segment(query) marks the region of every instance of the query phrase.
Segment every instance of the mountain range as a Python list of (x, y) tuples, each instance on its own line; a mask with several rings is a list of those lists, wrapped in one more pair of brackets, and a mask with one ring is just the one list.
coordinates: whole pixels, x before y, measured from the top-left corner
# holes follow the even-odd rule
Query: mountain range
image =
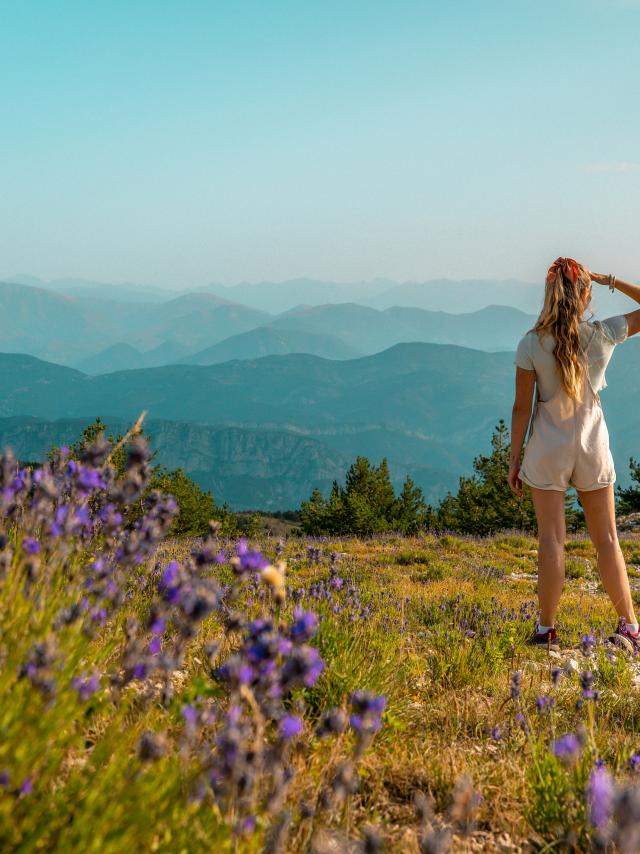
[(211, 293), (198, 292), (182, 294), (167, 301), (144, 304), (64, 294), (23, 284), (0, 283), (0, 346), (4, 352), (25, 353), (94, 374), (107, 373), (122, 369), (157, 367), (182, 362), (188, 364), (212, 364), (230, 360), (291, 353), (304, 353), (340, 360), (369, 355), (403, 342), (447, 343), (487, 350), (513, 349), (524, 330), (530, 327), (535, 317), (508, 306), (491, 305), (474, 312), (458, 314), (395, 306), (383, 310), (352, 303), (296, 306), (276, 315), (231, 301)]
[[(41, 445), (20, 446), (27, 457), (44, 447), (57, 430), (75, 429), (99, 415), (110, 425), (131, 423), (143, 409), (148, 409), (150, 424), (158, 424), (157, 446), (164, 464), (181, 465), (219, 498), (240, 509), (261, 506), (275, 510), (295, 506), (317, 485), (324, 489), (358, 453), (377, 461), (387, 455), (396, 484), (409, 472), (433, 502), (454, 487), (460, 474), (469, 473), (474, 456), (489, 449), (490, 433), (500, 417), (509, 420), (513, 391), (513, 352), (490, 353), (451, 345), (415, 343), (397, 345), (373, 355), (339, 362), (307, 354), (270, 356), (206, 366), (178, 365), (149, 369), (125, 370), (96, 377), (20, 354), (0, 354), (0, 415), (4, 419), (0, 439), (6, 445), (9, 427), (16, 443), (36, 434)], [(640, 391), (640, 342), (633, 340), (618, 348), (608, 370), (610, 387), (602, 394), (620, 482), (628, 481), (628, 456), (640, 456), (640, 417), (628, 404)], [(29, 431), (15, 426), (24, 415), (36, 418)]]

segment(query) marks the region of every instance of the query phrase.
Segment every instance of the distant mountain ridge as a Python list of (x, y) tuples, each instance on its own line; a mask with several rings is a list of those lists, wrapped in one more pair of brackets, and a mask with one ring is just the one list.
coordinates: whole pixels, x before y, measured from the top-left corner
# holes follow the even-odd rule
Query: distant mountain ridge
[(201, 293), (183, 294), (166, 302), (133, 304), (115, 300), (111, 301), (95, 297), (74, 297), (27, 285), (0, 282), (0, 349), (5, 352), (29, 353), (43, 359), (76, 366), (116, 345), (125, 344), (143, 353), (167, 348), (179, 356), (202, 349), (230, 336), (264, 324), (273, 316), (252, 308), (235, 304), (213, 294)]
[(212, 365), (235, 359), (254, 359), (269, 355), (281, 355), (295, 353), (305, 353), (331, 359), (349, 359), (365, 354), (338, 337), (325, 334), (314, 333), (297, 329), (281, 329), (269, 325), (235, 335), (197, 353), (177, 360), (184, 364), (201, 365)]
[[(203, 427), (249, 431), (262, 436), (262, 464), (268, 479), (269, 442), (281, 442), (280, 434), (316, 441), (322, 448), (314, 446), (322, 471), (329, 471), (329, 457), (343, 462), (361, 453), (375, 459), (387, 455), (397, 476), (410, 473), (433, 500), (455, 486), (460, 475), (469, 472), (474, 455), (487, 450), (491, 432), (500, 417), (509, 420), (513, 396), (514, 368), (512, 352), (489, 353), (448, 345), (415, 343), (398, 345), (375, 355), (337, 362), (305, 354), (276, 356), (204, 366), (176, 365), (153, 369), (127, 370), (101, 376), (88, 376), (75, 370), (15, 354), (0, 354), (0, 416), (7, 418), (29, 415), (48, 422), (57, 419), (84, 419), (86, 423), (99, 414), (110, 424), (114, 419), (130, 423), (145, 408), (151, 421), (181, 422), (185, 430)], [(640, 342), (632, 340), (619, 347), (608, 370), (609, 388), (602, 394), (620, 483), (628, 482), (628, 456), (640, 457), (640, 414), (629, 408), (629, 399), (640, 393)], [(244, 489), (240, 478), (234, 487), (236, 506), (253, 506), (250, 486)], [(251, 452), (230, 449), (229, 459), (244, 458), (250, 477)], [(298, 493), (303, 492), (309, 481), (295, 475)], [(188, 471), (205, 471), (192, 459)], [(202, 480), (213, 477), (211, 469)]]
[[(383, 310), (395, 306), (413, 307), (456, 314), (476, 311), (491, 305), (502, 305), (515, 308), (527, 314), (538, 314), (541, 308), (544, 294), (544, 272), (538, 282), (527, 282), (516, 279), (494, 279), (488, 278), (461, 280), (443, 278), (420, 281), (399, 282), (388, 279), (375, 279), (368, 282), (340, 283), (303, 278), (280, 282), (243, 283), (226, 287), (218, 285), (208, 286), (205, 290), (244, 304), (279, 314), (301, 304), (311, 306), (332, 303), (355, 303)], [(603, 317), (629, 310), (630, 301), (620, 293), (609, 294), (605, 288), (594, 288), (593, 302), (597, 313)]]
[[(136, 304), (116, 297), (123, 291), (90, 283), (75, 291), (66, 282), (67, 293), (22, 284), (0, 283), (0, 351), (26, 353), (98, 375), (125, 368), (157, 367), (179, 362), (205, 364), (277, 354), (305, 352), (337, 360), (379, 352), (401, 342), (447, 343), (490, 351), (514, 349), (522, 333), (533, 324), (536, 313), (525, 313), (506, 302), (537, 302), (542, 297), (540, 287), (514, 282), (433, 282), (389, 286), (389, 281), (348, 285), (300, 280), (275, 285), (266, 282), (260, 298), (271, 310), (233, 301), (230, 297), (250, 297), (260, 292), (257, 285), (219, 289), (220, 294), (204, 290), (187, 292), (162, 300), (149, 291), (151, 301)], [(606, 289), (594, 291), (603, 308), (601, 315), (614, 313), (620, 294), (610, 295)], [(420, 301), (439, 310), (417, 306)], [(274, 314), (277, 305), (287, 306)], [(361, 296), (361, 303), (349, 298)], [(477, 309), (478, 303), (492, 302)]]

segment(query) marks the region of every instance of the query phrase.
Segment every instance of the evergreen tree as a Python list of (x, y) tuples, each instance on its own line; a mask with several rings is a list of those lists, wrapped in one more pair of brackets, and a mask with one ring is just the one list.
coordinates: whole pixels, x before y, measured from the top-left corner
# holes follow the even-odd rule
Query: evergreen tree
[(412, 479), (407, 474), (401, 492), (395, 503), (393, 517), (395, 521), (394, 528), (406, 534), (412, 534), (427, 526), (433, 521), (431, 508), (426, 505), (421, 488), (415, 486)]
[(420, 488), (407, 477), (401, 495), (396, 497), (391, 481), (387, 459), (383, 459), (378, 467), (373, 466), (366, 457), (358, 456), (346, 473), (344, 488), (334, 480), (329, 498), (326, 501), (318, 489), (314, 489), (309, 500), (302, 502), (300, 513), (300, 524), (303, 532), (316, 535), (349, 533), (364, 536), (389, 530), (416, 531), (425, 526), (430, 517)]
[(327, 502), (317, 487), (313, 489), (310, 499), (302, 502), (300, 510), (300, 526), (304, 532), (313, 535), (318, 533), (324, 530), (327, 522)]
[(382, 532), (388, 529), (395, 500), (395, 494), (391, 482), (386, 458), (383, 459), (379, 467), (372, 466), (367, 458), (359, 456), (347, 472), (344, 489), (341, 496), (344, 509), (344, 518), (341, 527), (354, 534), (365, 535)]
[(629, 462), (631, 479), (634, 485), (626, 488), (618, 487), (616, 491), (617, 503), (617, 512), (622, 515), (640, 511), (640, 464), (632, 457)]
[[(173, 496), (178, 504), (179, 511), (172, 526), (172, 534), (179, 535), (203, 536), (207, 533), (209, 520), (219, 517), (214, 499), (210, 492), (205, 492), (179, 467), (176, 471), (162, 470), (154, 474), (151, 483), (151, 487)], [(223, 520), (227, 523), (228, 528), (228, 520)]]
[(525, 488), (521, 499), (511, 491), (507, 480), (509, 467), (510, 449), (509, 432), (504, 420), (500, 419), (491, 438), (492, 453), (488, 456), (480, 455), (473, 460), (474, 476), (460, 478), (457, 496), (448, 494), (438, 509), (437, 520), (439, 527), (452, 529), (471, 534), (485, 535), (499, 530), (513, 528), (535, 531), (537, 526), (530, 492)]
[(318, 533), (338, 534), (347, 529), (345, 501), (344, 500), (344, 493), (336, 481), (334, 481), (326, 508), (324, 522), (324, 528), (318, 531)]

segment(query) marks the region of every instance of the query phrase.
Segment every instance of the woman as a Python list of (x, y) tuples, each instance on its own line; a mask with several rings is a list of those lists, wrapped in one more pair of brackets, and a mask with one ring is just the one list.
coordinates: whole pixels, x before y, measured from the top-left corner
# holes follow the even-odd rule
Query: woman
[[(575, 487), (584, 512), (588, 531), (596, 549), (600, 576), (620, 620), (610, 640), (634, 653), (640, 651), (640, 635), (629, 586), (625, 563), (618, 541), (615, 522), (614, 483), (616, 476), (598, 391), (606, 387), (605, 370), (616, 344), (640, 331), (640, 309), (600, 321), (581, 319), (590, 302), (592, 281), (616, 289), (640, 303), (640, 287), (609, 276), (591, 272), (571, 258), (558, 258), (548, 270), (543, 307), (535, 326), (520, 340), (516, 355), (516, 390), (512, 416), (509, 485), (516, 494), (522, 496), (522, 481), (530, 486), (538, 525), (538, 588), (540, 619), (530, 643), (558, 648), (555, 617), (564, 580), (565, 492), (569, 486)], [(529, 422), (530, 429), (522, 464), (520, 458)], [(535, 387), (536, 400), (532, 414)]]

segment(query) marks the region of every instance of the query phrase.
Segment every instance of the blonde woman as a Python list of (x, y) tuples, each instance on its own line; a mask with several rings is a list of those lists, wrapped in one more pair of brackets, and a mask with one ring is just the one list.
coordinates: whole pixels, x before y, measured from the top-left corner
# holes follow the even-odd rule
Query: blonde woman
[[(558, 648), (555, 617), (564, 581), (565, 491), (570, 486), (575, 487), (584, 512), (588, 531), (595, 546), (600, 576), (620, 620), (610, 640), (633, 653), (640, 652), (640, 635), (629, 586), (625, 563), (618, 541), (615, 520), (614, 492), (615, 470), (609, 446), (609, 437), (598, 392), (606, 386), (605, 370), (616, 345), (640, 331), (640, 309), (599, 321), (581, 319), (591, 301), (592, 282), (618, 290), (640, 304), (640, 287), (609, 276), (591, 272), (572, 258), (558, 258), (548, 270), (543, 307), (535, 326), (520, 340), (516, 355), (516, 387), (511, 430), (511, 462), (508, 478), (511, 489), (521, 497), (523, 481), (530, 486), (538, 525), (538, 590), (540, 617), (531, 644)], [(521, 453), (529, 425), (530, 429), (522, 462)]]

